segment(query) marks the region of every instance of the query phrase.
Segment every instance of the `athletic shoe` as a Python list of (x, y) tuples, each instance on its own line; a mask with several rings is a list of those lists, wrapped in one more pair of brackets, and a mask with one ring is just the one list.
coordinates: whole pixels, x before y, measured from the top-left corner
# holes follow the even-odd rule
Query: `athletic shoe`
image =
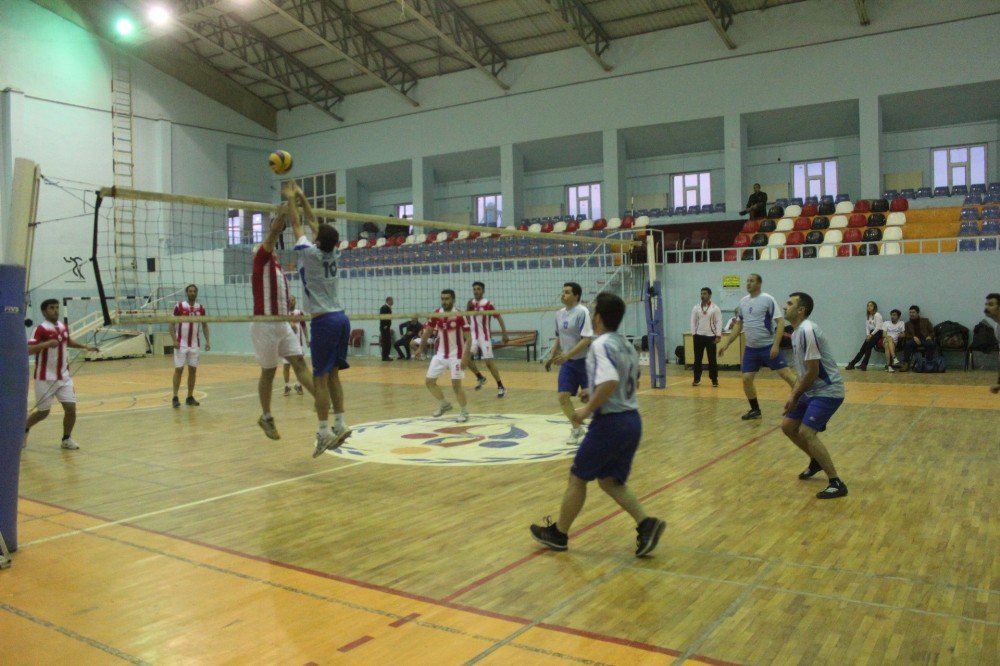
[(487, 380), (485, 376), (479, 376), (477, 380), (474, 390), (479, 390), (486, 384)]
[(867, 370), (867, 366), (865, 365), (859, 365), (861, 366), (857, 366), (857, 369), (863, 372)]
[(652, 551), (656, 546), (666, 526), (665, 522), (659, 519), (651, 517), (646, 517), (636, 528), (637, 534), (636, 545), (636, 557), (643, 557)]
[(740, 418), (743, 420), (751, 420), (760, 419), (762, 416), (762, 412), (758, 409), (751, 409)]
[(432, 414), (433, 417), (439, 417), (452, 409), (452, 405), (449, 403), (444, 403), (437, 408)]
[(283, 395), (286, 397), (290, 395), (291, 393), (291, 387), (287, 385), (286, 384), (284, 388)]
[(277, 440), (281, 438), (276, 428), (273, 416), (266, 418), (262, 415), (259, 418), (257, 423), (264, 432), (267, 437), (273, 440)]
[(353, 432), (351, 429), (344, 428), (340, 430), (335, 429), (322, 435), (317, 433), (314, 451), (312, 457), (316, 458), (326, 451), (331, 450), (335, 450), (340, 447)]
[(77, 450), (81, 447), (71, 438), (64, 438), (61, 442), (61, 448), (67, 450)]
[(891, 373), (895, 373), (897, 371), (892, 366), (888, 366), (886, 369), (887, 372)]
[(719, 385), (718, 381), (713, 381), (712, 384), (713, 387), (718, 388), (719, 386)]
[(299, 395), (303, 395), (303, 388), (301, 384), (297, 384), (294, 386), (295, 392)]
[(469, 421), (469, 413), (464, 409), (459, 412), (456, 418), (456, 422), (463, 423)]
[(529, 527), (532, 536), (537, 542), (542, 544), (555, 551), (566, 551), (568, 548), (568, 535), (560, 532), (556, 524), (552, 522), (550, 518), (546, 517), (544, 526), (533, 524)]
[(173, 396), (172, 403), (173, 408), (179, 408), (181, 404), (179, 399), (177, 396)]
[(499, 386), (497, 390), (497, 397), (499, 398), (503, 398), (506, 394), (506, 388), (502, 386)]
[(185, 401), (186, 406), (198, 406), (201, 404), (192, 396), (188, 396)]
[(822, 491), (818, 492), (816, 496), (819, 499), (827, 499), (843, 497), (849, 493), (846, 485), (841, 482), (838, 486), (830, 485)]
[(853, 363), (849, 363), (846, 367), (845, 369), (848, 370), (853, 370), (855, 369), (855, 365)]
[(695, 387), (699, 386), (700, 384), (700, 380), (696, 380), (692, 382), (692, 386)]
[(822, 468), (816, 460), (811, 459), (808, 468), (798, 475), (799, 480), (807, 480), (811, 478), (821, 471), (822, 471)]
[(569, 437), (565, 443), (570, 446), (575, 446), (579, 445), (580, 440), (584, 434), (584, 429), (581, 427), (571, 428), (571, 433)]

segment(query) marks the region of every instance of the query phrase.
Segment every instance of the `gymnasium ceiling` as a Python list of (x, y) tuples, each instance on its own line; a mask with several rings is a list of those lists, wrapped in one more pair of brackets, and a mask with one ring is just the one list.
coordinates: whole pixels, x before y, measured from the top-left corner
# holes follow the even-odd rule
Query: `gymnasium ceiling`
[[(403, 103), (419, 107), (416, 92), (422, 79), (463, 70), (477, 70), (500, 91), (508, 89), (507, 66), (512, 59), (569, 49), (583, 49), (596, 72), (611, 70), (605, 54), (611, 43), (644, 33), (703, 23), (706, 39), (720, 39), (730, 48), (736, 47), (727, 30), (745, 12), (762, 10), (803, 0), (156, 0), (173, 11), (173, 21), (164, 28), (143, 28), (126, 43), (112, 34), (113, 19), (125, 10), (141, 18), (151, 0), (33, 0), (40, 5), (130, 50), (133, 54), (218, 101), (273, 129), (276, 111), (310, 104), (341, 121), (340, 102), (348, 95), (384, 87)], [(868, 23), (865, 0), (841, 0), (848, 19)]]

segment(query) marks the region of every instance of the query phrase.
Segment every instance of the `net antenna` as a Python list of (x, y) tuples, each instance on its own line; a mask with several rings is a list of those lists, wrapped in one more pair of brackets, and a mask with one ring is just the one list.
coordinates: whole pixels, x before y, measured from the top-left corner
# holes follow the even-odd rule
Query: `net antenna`
[[(583, 285), (585, 302), (601, 291), (612, 291), (633, 305), (641, 302), (645, 256), (635, 235), (642, 229), (570, 219), (528, 230), (417, 219), (407, 221), (425, 233), (386, 237), (341, 239), (337, 263), (341, 299), (352, 322), (426, 320), (440, 304), (440, 291), (451, 288), (457, 293), (455, 314), (473, 314), (465, 308), (475, 280), (486, 283), (486, 294), (509, 329), (534, 328), (539, 313), (551, 313), (560, 308), (559, 294), (565, 281)], [(253, 251), (282, 207), (272, 203), (188, 196), (110, 187), (100, 189), (94, 221), (94, 261), (106, 325), (132, 325), (195, 321), (239, 322), (296, 319), (289, 316), (254, 316), (251, 283)], [(116, 241), (117, 208), (126, 207), (134, 219), (137, 271), (119, 256), (132, 251)], [(187, 284), (196, 284), (207, 313), (205, 317), (174, 317), (172, 305)], [(338, 210), (314, 209), (316, 218), (393, 225), (399, 222), (397, 218)], [(275, 251), (282, 267), (295, 266), (296, 258), (289, 229)], [(302, 285), (297, 272), (286, 273), (291, 294), (303, 302)], [(393, 315), (377, 314), (388, 296), (395, 298)]]

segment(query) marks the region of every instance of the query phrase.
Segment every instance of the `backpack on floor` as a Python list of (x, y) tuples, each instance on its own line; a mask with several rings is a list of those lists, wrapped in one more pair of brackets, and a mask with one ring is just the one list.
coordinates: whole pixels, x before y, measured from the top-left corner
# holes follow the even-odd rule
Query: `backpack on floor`
[(950, 321), (944, 321), (934, 327), (935, 340), (939, 347), (943, 349), (952, 349), (963, 350), (967, 347), (969, 338), (969, 330), (964, 326), (956, 322)]
[(946, 364), (943, 355), (938, 354), (929, 359), (924, 356), (919, 357), (915, 362), (911, 369), (912, 371), (920, 373), (942, 373), (946, 371)]
[(972, 341), (969, 348), (971, 350), (985, 352), (998, 351), (998, 341), (991, 325), (985, 319), (976, 325), (973, 330)]

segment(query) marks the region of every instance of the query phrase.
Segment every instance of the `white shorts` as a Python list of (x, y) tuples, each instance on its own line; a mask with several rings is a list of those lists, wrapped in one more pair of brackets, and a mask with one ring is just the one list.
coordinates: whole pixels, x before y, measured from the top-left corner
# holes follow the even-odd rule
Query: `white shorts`
[(53, 400), (57, 400), (61, 403), (77, 403), (72, 377), (61, 380), (35, 380), (35, 389), (36, 403), (35, 408), (39, 411), (47, 411), (52, 407)]
[(196, 347), (175, 347), (173, 352), (175, 368), (182, 368), (186, 365), (194, 368), (198, 367), (200, 350)]
[(469, 350), (470, 356), (474, 356), (478, 351), (481, 352), (482, 359), (487, 360), (495, 358), (494, 357), (493, 353), (492, 340), (481, 340), (473, 339), (469, 346)]
[(298, 336), (293, 332), (286, 322), (276, 321), (254, 322), (250, 324), (251, 336), (255, 352), (256, 359), (261, 368), (266, 369), (276, 368), (285, 357), (302, 356), (302, 348), (298, 340)]
[(430, 379), (437, 379), (446, 369), (450, 369), (451, 377), (452, 380), (460, 380), (464, 379), (465, 373), (463, 368), (461, 359), (447, 359), (441, 355), (436, 355), (431, 358), (426, 377)]

